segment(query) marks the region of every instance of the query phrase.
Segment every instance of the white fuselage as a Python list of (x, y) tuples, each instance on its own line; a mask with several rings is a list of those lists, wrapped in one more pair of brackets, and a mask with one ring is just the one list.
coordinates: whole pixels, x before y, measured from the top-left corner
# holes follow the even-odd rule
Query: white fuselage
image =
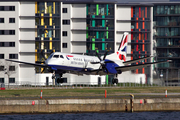
[[(99, 62), (101, 61), (97, 58), (99, 57), (91, 56), (84, 55), (72, 54), (58, 52), (54, 52), (56, 53), (51, 54), (47, 60), (46, 59), (46, 63), (49, 67), (50, 66), (55, 70), (59, 70), (63, 69), (61, 70), (72, 71), (79, 71), (79, 72), (86, 68), (91, 70), (95, 70), (100, 68), (100, 64), (92, 64), (89, 62)], [(113, 60), (119, 67), (119, 65), (123, 65), (121, 61), (117, 59), (118, 60), (114, 59), (113, 58), (113, 56), (109, 55), (107, 55), (108, 60)], [(114, 55), (115, 57), (117, 56), (115, 55)], [(111, 57), (108, 57), (109, 56)], [(103, 60), (103, 57), (102, 58)]]

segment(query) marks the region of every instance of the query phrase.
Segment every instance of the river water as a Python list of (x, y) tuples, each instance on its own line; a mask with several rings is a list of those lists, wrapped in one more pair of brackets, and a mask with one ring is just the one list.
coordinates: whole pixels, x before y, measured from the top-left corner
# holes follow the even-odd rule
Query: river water
[(180, 114), (179, 110), (178, 112), (173, 111), (175, 112), (140, 112), (128, 113), (124, 112), (108, 113), (66, 113), (48, 114), (18, 114), (4, 115), (0, 115), (0, 120), (180, 120)]

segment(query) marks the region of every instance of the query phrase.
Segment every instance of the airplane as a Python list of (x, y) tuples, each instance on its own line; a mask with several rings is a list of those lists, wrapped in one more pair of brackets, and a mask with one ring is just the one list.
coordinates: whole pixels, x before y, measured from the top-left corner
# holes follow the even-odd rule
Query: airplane
[(60, 75), (60, 77), (56, 79), (62, 83), (63, 81), (63, 77), (62, 79), (63, 74), (68, 73), (79, 75), (85, 75), (83, 74), (90, 75), (114, 75), (114, 79), (112, 81), (113, 85), (114, 83), (118, 84), (118, 74), (121, 74), (122, 72), (143, 68), (153, 64), (168, 62), (170, 61), (153, 62), (141, 64), (132, 64), (140, 61), (146, 59), (150, 58), (153, 56), (147, 57), (146, 57), (134, 60), (126, 61), (127, 49), (128, 33), (124, 32), (120, 45), (117, 51), (117, 52), (108, 55), (108, 51), (105, 52), (104, 56), (100, 57), (96, 50), (96, 56), (91, 56), (83, 55), (73, 54), (58, 52), (51, 53), (47, 60), (41, 51), (41, 54), (45, 60), (45, 64), (37, 63), (32, 63), (7, 59), (5, 60), (8, 61), (15, 62), (24, 64), (31, 65), (42, 68), (44, 68), (42, 72), (46, 70), (46, 68), (49, 72), (53, 73), (52, 78), (53, 79), (55, 79), (55, 73)]

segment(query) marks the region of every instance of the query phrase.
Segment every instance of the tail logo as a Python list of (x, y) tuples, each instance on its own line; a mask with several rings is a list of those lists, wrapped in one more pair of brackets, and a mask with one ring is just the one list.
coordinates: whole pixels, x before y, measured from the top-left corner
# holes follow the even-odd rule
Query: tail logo
[(123, 39), (124, 38), (121, 42), (119, 49), (117, 53), (119, 59), (122, 60), (126, 61), (126, 55), (127, 47), (128, 35), (125, 35), (125, 39), (123, 35)]

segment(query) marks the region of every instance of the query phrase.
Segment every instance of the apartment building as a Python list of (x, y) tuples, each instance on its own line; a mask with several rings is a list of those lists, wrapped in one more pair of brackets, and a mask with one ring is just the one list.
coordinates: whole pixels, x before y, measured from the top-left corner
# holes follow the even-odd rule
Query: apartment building
[[(179, 28), (178, 24), (179, 18), (178, 18), (180, 6), (177, 5), (178, 1), (166, 0), (153, 1), (149, 2), (144, 0), (112, 1), (114, 0), (106, 1), (99, 1), (93, 0), (81, 1), (49, 0), (45, 1), (39, 0), (26, 0), (22, 1), (18, 0), (10, 1), (0, 1), (0, 69), (0, 82), (8, 84), (25, 83), (41, 83), (46, 84), (52, 81), (51, 74), (46, 71), (42, 73), (42, 69), (28, 65), (13, 63), (6, 63), (4, 59), (15, 59), (20, 61), (33, 62), (31, 63), (40, 62), (43, 64), (44, 59), (41, 55), (41, 50), (47, 58), (52, 51), (57, 52), (74, 53), (78, 54), (95, 55), (96, 50), (100, 55), (104, 55), (105, 51), (109, 49), (109, 54), (115, 52), (118, 48), (122, 36), (125, 31), (129, 33), (128, 41), (127, 60), (131, 60), (146, 57), (152, 55), (157, 55), (157, 57), (152, 59), (157, 61), (169, 59), (168, 57), (161, 54), (166, 50), (167, 50), (165, 54), (173, 53), (173, 65), (166, 63), (126, 72), (118, 76), (119, 82), (153, 83), (153, 73), (157, 73), (166, 72), (163, 74), (168, 74), (167, 69), (173, 73), (172, 66), (176, 67), (176, 73), (178, 70), (178, 66), (177, 68), (179, 58), (172, 52), (178, 52), (178, 40)], [(99, 76), (89, 76), (91, 77), (83, 76), (78, 76), (70, 74), (64, 74), (64, 84), (71, 84), (80, 82), (97, 83), (99, 80)], [(104, 84), (111, 83), (113, 76), (109, 75), (100, 77)], [(142, 64), (153, 60), (149, 60), (140, 61), (133, 64)], [(172, 43), (172, 47), (168, 45)], [(174, 8), (174, 14), (172, 12)], [(8, 68), (5, 71), (4, 68)]]

